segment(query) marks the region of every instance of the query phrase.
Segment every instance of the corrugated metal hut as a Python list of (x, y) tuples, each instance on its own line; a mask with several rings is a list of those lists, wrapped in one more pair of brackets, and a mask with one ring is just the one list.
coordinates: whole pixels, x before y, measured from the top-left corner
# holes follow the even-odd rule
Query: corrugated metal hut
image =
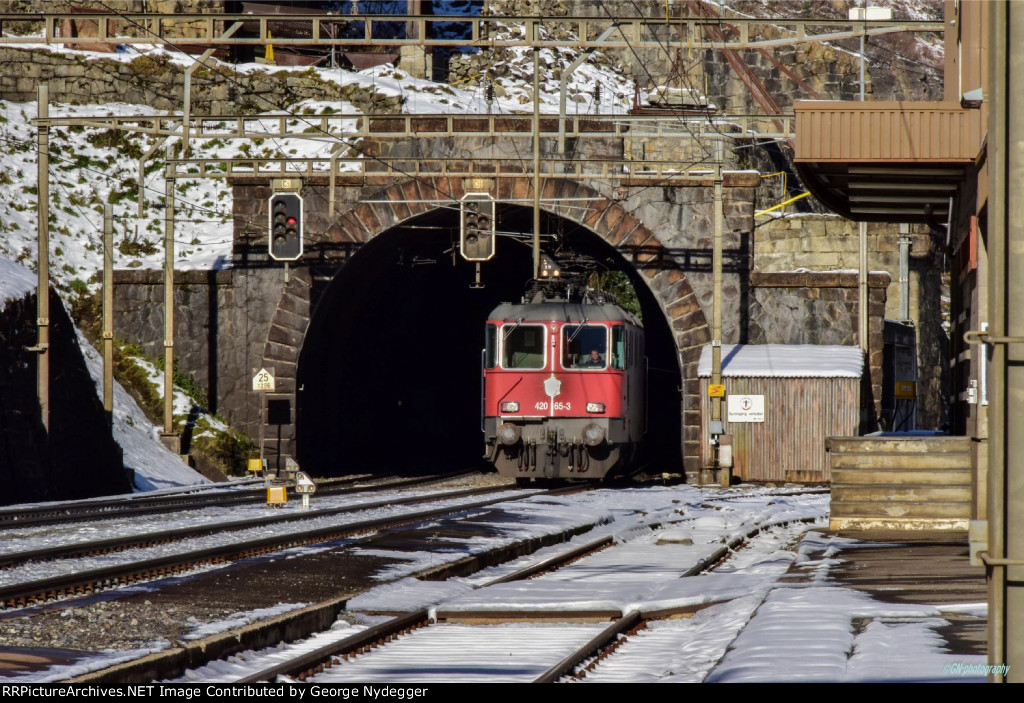
[[(826, 438), (858, 435), (861, 379), (863, 372), (863, 354), (857, 347), (830, 345), (768, 345), (722, 345), (722, 381), (725, 386), (722, 415), (726, 435), (732, 435), (733, 455), (733, 476), (745, 481), (766, 481), (828, 482), (830, 477), (826, 456)], [(703, 466), (710, 466), (713, 459), (712, 448), (708, 443), (711, 406), (708, 390), (711, 372), (711, 346), (705, 346), (697, 369), (701, 387), (701, 458)]]

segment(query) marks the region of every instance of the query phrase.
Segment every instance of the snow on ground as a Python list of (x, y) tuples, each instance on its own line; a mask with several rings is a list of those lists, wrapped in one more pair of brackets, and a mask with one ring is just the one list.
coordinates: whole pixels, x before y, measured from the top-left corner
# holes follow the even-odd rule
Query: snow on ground
[[(561, 591), (593, 606), (645, 611), (711, 603), (690, 618), (654, 621), (590, 671), (585, 681), (598, 682), (959, 680), (984, 658), (949, 654), (937, 632), (951, 611), (984, 617), (984, 604), (942, 606), (881, 603), (856, 590), (835, 587), (827, 572), (848, 551), (868, 544), (810, 531), (796, 544), (809, 525), (797, 521), (826, 515), (828, 495), (771, 495), (764, 489), (708, 491), (682, 486), (671, 488), (608, 490), (557, 498), (539, 496), (503, 504), (499, 510), (474, 511), (465, 518), (494, 527), (495, 538), (452, 541), (450, 553), (415, 557), (416, 552), (386, 551), (388, 557), (409, 556), (387, 570), (398, 582), (381, 585), (349, 602), (349, 612), (360, 624), (339, 623), (330, 631), (292, 645), (243, 654), (187, 673), (179, 682), (229, 681), (298, 653), (344, 638), (385, 618), (365, 613), (430, 609), (564, 610), (569, 599), (555, 595)], [(315, 681), (518, 681), (536, 676), (558, 658), (580, 646), (604, 625), (520, 624), (480, 627), (453, 624), (427, 628), (400, 640), (385, 658), (371, 657), (333, 668)], [(583, 519), (599, 521), (598, 527), (570, 541), (465, 578), (423, 583), (410, 575), (432, 561), (453, 560), (514, 538), (568, 529)], [(519, 583), (482, 587), (485, 583), (522, 566), (603, 536), (611, 536), (617, 545), (546, 576)], [(712, 573), (680, 578), (679, 573), (727, 535), (758, 525), (766, 529)], [(242, 613), (218, 623), (196, 626), (192, 638), (251, 621), (258, 614)], [(17, 681), (53, 680), (70, 674), (52, 669)], [(291, 558), (325, 546), (292, 549), (269, 558)], [(94, 670), (107, 658), (126, 658), (122, 651), (97, 657), (88, 664)], [(813, 576), (794, 583), (790, 566)], [(824, 559), (813, 560), (807, 555), (824, 551)]]
[[(925, 605), (906, 605), (883, 603), (853, 589), (822, 586), (818, 587), (781, 587), (772, 591), (731, 646), (730, 651), (708, 678), (708, 682), (732, 682), (776, 680), (805, 681), (892, 681), (939, 680), (957, 678), (949, 675), (952, 665), (959, 663), (976, 665), (985, 663), (985, 656), (954, 655), (945, 650), (945, 643), (934, 630), (946, 624), (936, 607)], [(869, 621), (863, 629), (858, 631), (857, 621)]]
[[(812, 532), (802, 539), (795, 562), (814, 576), (808, 583), (779, 585), (773, 589), (731, 646), (727, 654), (706, 680), (712, 682), (783, 680), (794, 681), (915, 681), (972, 680), (961, 668), (985, 665), (986, 656), (950, 654), (936, 630), (948, 624), (941, 616), (943, 612), (961, 612), (984, 618), (987, 608), (978, 604), (965, 604), (955, 607), (884, 603), (854, 589), (835, 587), (827, 575), (831, 567), (842, 561), (842, 552), (873, 545), (866, 542)], [(812, 560), (806, 555), (823, 550), (824, 559)], [(984, 674), (973, 679), (985, 681)]]
[(22, 298), (36, 290), (38, 281), (36, 274), (24, 267), (0, 255), (0, 312), (4, 309), (7, 301)]
[(315, 683), (322, 685), (347, 682), (379, 682), (391, 684), (456, 682), (461, 683), (528, 683), (545, 672), (550, 665), (569, 655), (599, 633), (606, 624), (542, 623), (505, 623), (494, 625), (470, 625), (445, 623), (418, 630), (393, 642), (371, 657), (359, 657), (342, 663), (314, 677)]
[[(236, 517), (233, 521), (222, 520), (217, 523), (224, 529), (215, 533), (165, 544), (137, 548), (90, 557), (80, 557), (41, 562), (29, 562), (0, 572), (0, 586), (26, 582), (55, 576), (128, 563), (149, 558), (157, 558), (236, 543), (247, 540), (293, 533), (425, 510), (428, 506), (439, 507), (478, 502), (480, 497), (470, 496), (460, 499), (439, 501), (416, 505), (400, 505), (372, 508), (358, 512), (319, 516), (313, 513), (308, 520), (269, 524), (253, 528), (232, 530), (231, 523), (252, 518), (252, 509), (246, 518)], [(190, 517), (178, 517), (177, 521), (170, 522), (162, 529), (173, 529), (194, 526)], [(19, 550), (29, 550), (38, 543), (32, 539), (19, 542)], [(275, 555), (284, 558), (303, 553), (304, 547), (295, 551), (285, 550)], [(280, 511), (257, 503), (256, 509), (262, 508), (262, 514), (276, 514)], [(566, 525), (577, 525), (581, 520), (575, 517), (566, 519)], [(148, 530), (133, 530), (131, 534), (146, 534)], [(453, 560), (463, 555), (460, 551), (449, 556)], [(509, 497), (521, 495), (510, 490)], [(99, 533), (108, 536), (100, 525)], [(54, 540), (46, 538), (46, 542), (52, 545)], [(511, 541), (510, 537), (497, 542)]]
[[(134, 481), (138, 490), (145, 491), (181, 486), (210, 483), (208, 479), (192, 469), (160, 442), (159, 437), (160, 430), (149, 421), (134, 399), (118, 382), (114, 383), (114, 437), (124, 452), (124, 466), (135, 471)], [(103, 362), (102, 356), (79, 331), (78, 338), (88, 370), (97, 386), (97, 392), (102, 398), (102, 384)]]
[[(164, 264), (164, 148), (144, 164), (142, 208), (138, 200), (139, 158), (157, 144), (152, 137), (138, 133), (105, 131), (93, 128), (52, 128), (50, 134), (50, 263), (52, 283), (66, 296), (98, 290), (102, 261), (103, 204), (113, 205), (115, 243), (112, 264), (119, 269), (161, 269)], [(38, 105), (0, 100), (0, 303), (34, 290), (37, 255), (37, 185), (36, 130), (30, 123), (38, 114)], [(507, 94), (487, 106), (483, 85), (455, 87), (415, 78), (388, 65), (357, 73), (338, 69), (218, 64), (218, 70), (229, 72), (317, 72), (323, 81), (401, 97), (405, 113), (520, 113), (532, 111), (532, 86), (520, 78), (505, 79)], [(193, 155), (227, 160), (248, 157), (319, 157), (329, 148), (349, 143), (359, 112), (345, 101), (305, 101), (280, 109), (264, 104), (266, 113), (292, 115), (285, 121), (294, 132), (307, 132), (307, 137), (230, 140), (225, 137), (232, 124), (203, 123), (209, 138), (191, 140)], [(233, 230), (230, 188), (222, 178), (183, 178), (175, 183), (175, 268), (180, 269), (219, 269), (230, 265)], [(156, 429), (119, 385), (115, 391), (115, 436), (125, 451), (125, 464), (136, 471), (138, 489), (147, 490), (205, 482), (159, 443)], [(626, 83), (621, 75), (584, 63), (568, 83), (570, 94), (578, 96), (571, 110), (623, 112), (628, 102), (622, 98)], [(163, 114), (147, 106), (116, 103), (103, 105), (50, 105), (50, 117), (114, 116), (127, 117)], [(184, 67), (195, 60), (159, 47), (137, 47), (128, 53), (104, 54), (40, 45), (36, 49), (77, 55), (87, 60), (133, 61), (140, 55), (169, 60)], [(551, 112), (558, 110), (558, 86), (550, 69), (545, 69), (541, 110)], [(277, 131), (279, 119), (254, 117), (246, 122), (249, 130)], [(358, 150), (340, 149), (342, 169), (359, 170)], [(519, 73), (531, 59), (516, 48), (509, 59)], [(99, 383), (96, 351), (82, 344), (91, 371)], [(353, 119), (330, 120), (324, 132), (316, 115), (352, 115)], [(188, 415), (187, 397), (175, 395), (175, 414)], [(588, 96), (599, 81), (607, 98), (597, 105)], [(171, 137), (165, 147), (180, 149), (180, 138)], [(543, 60), (555, 60), (548, 50)]]
[[(102, 261), (102, 204), (113, 204), (115, 241), (114, 268), (163, 268), (164, 164), (166, 148), (177, 154), (182, 140), (172, 136), (144, 165), (141, 217), (138, 199), (139, 158), (157, 144), (154, 138), (135, 132), (116, 132), (97, 129), (53, 127), (50, 132), (51, 274), (55, 285), (65, 291), (97, 290)], [(337, 68), (271, 67), (260, 64), (229, 65), (210, 59), (207, 64), (222, 73), (316, 73), (327, 85), (355, 86), (384, 95), (402, 97), (404, 113), (507, 114), (532, 112), (532, 61), (525, 47), (506, 52), (512, 75), (503, 79), (505, 93), (487, 106), (484, 84), (455, 86), (418, 79), (388, 64), (356, 73)], [(346, 101), (307, 101), (284, 106), (258, 105), (266, 115), (290, 115), (286, 124), (304, 137), (230, 140), (226, 133), (234, 123), (205, 122), (202, 129), (209, 138), (189, 140), (192, 156), (229, 160), (250, 157), (301, 158), (317, 157), (338, 146), (342, 170), (360, 170), (359, 151), (346, 149), (360, 112)], [(37, 116), (38, 105), (0, 100), (0, 254), (33, 268), (36, 261), (37, 221), (37, 185), (36, 130), (29, 122)], [(175, 183), (175, 268), (180, 269), (217, 269), (230, 266), (233, 230), (230, 188), (222, 178), (181, 178)], [(632, 96), (631, 85), (622, 73), (584, 63), (567, 83), (571, 114), (625, 113)], [(163, 114), (147, 106), (116, 103), (103, 105), (50, 105), (50, 117), (114, 116), (123, 117)], [(104, 54), (39, 45), (38, 49), (76, 55), (88, 60), (132, 61), (141, 55), (191, 66), (194, 60), (158, 47), (134, 47), (131, 53)], [(541, 110), (546, 113), (558, 112), (559, 85), (550, 66), (542, 69)], [(249, 130), (277, 131), (278, 119), (254, 117), (246, 122)], [(541, 60), (553, 67), (559, 63), (551, 49), (543, 50)], [(340, 115), (353, 117), (328, 121), (325, 132), (317, 115)], [(604, 97), (598, 104), (593, 101), (593, 86), (602, 84)], [(0, 269), (0, 280), (7, 277), (6, 269)]]
[(305, 607), (313, 604), (307, 603), (290, 603), (233, 614), (222, 620), (210, 623), (197, 624), (190, 632), (184, 635), (182, 639), (188, 641), (199, 640), (209, 636), (233, 629), (239, 628), (256, 621), (270, 618), (287, 612)]
[[(144, 491), (210, 482), (190, 468), (178, 457), (165, 448), (158, 438), (159, 430), (147, 420), (145, 414), (127, 391), (119, 383), (114, 383), (114, 437), (124, 451), (124, 466), (134, 470), (136, 487)], [(0, 311), (7, 300), (16, 299), (35, 292), (37, 285), (36, 275), (24, 267), (0, 255)], [(102, 357), (78, 331), (78, 340), (89, 371), (96, 385), (98, 397), (102, 397)]]

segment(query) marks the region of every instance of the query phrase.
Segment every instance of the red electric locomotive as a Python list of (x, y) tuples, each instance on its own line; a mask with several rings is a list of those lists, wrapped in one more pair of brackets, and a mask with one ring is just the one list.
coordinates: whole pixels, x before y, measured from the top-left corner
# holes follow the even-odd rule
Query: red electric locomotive
[(526, 482), (533, 478), (600, 479), (610, 475), (628, 473), (636, 468), (646, 425), (646, 364), (643, 327), (632, 315), (612, 303), (585, 299), (579, 303), (562, 300), (500, 305), (488, 316), (483, 365), (483, 424), (488, 456), (500, 474)]

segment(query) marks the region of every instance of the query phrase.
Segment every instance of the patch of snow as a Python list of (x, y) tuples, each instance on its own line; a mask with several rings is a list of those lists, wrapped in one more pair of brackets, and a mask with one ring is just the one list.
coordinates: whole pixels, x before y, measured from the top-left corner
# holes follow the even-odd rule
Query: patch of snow
[[(149, 421), (135, 400), (118, 382), (114, 383), (114, 437), (124, 452), (124, 466), (134, 470), (137, 490), (145, 491), (180, 486), (211, 483), (208, 479), (192, 469), (162, 444), (159, 439), (160, 430)], [(79, 331), (78, 338), (87, 367), (97, 386), (97, 393), (102, 398), (102, 383), (103, 361), (102, 356)]]
[(236, 613), (222, 620), (209, 623), (198, 624), (188, 633), (182, 636), (182, 640), (187, 641), (198, 640), (216, 634), (241, 627), (255, 621), (265, 619), (311, 605), (310, 603), (282, 603), (275, 606)]
[(24, 267), (0, 255), (0, 310), (5, 309), (6, 301), (23, 298), (27, 295), (36, 291), (38, 280), (36, 274)]
[[(723, 344), (721, 348), (722, 377), (835, 378), (860, 378), (863, 373), (863, 353), (856, 347), (836, 345), (817, 345), (749, 344), (739, 345)], [(697, 374), (701, 377), (711, 377), (712, 348), (709, 344), (702, 348)]]

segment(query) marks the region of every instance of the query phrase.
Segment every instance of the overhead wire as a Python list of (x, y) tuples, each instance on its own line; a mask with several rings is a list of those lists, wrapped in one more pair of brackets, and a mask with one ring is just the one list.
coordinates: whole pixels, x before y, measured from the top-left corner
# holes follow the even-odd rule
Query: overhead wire
[[(153, 36), (163, 44), (172, 48), (220, 76), (237, 87), (246, 90), (247, 86), (218, 70), (216, 65), (203, 61), (198, 58), (191, 56), (175, 43), (158, 35), (143, 25), (131, 19), (122, 12), (112, 8), (101, 0), (89, 0), (89, 5), (99, 5), (149, 35)], [(388, 162), (368, 152), (352, 141), (347, 141), (323, 129), (318, 125), (286, 107), (274, 103), (269, 98), (256, 93), (255, 98), (303, 123), (314, 130), (355, 150), (364, 158), (375, 161), (387, 166)], [(440, 194), (454, 202), (458, 202), (452, 195), (428, 181), (413, 174), (408, 173), (390, 164), (391, 170), (419, 183), (424, 186)], [(86, 0), (72, 0), (81, 3)]]
[[(669, 110), (683, 128), (690, 136), (691, 140), (703, 150), (704, 159), (690, 162), (690, 168), (696, 167), (709, 162), (711, 155), (710, 151), (702, 144), (697, 133), (693, 130), (691, 121), (677, 111), (673, 106), (669, 105)], [(647, 63), (640, 56), (625, 32), (620, 32), (626, 44), (636, 61), (651, 82), (656, 86), (657, 82), (647, 67)], [(651, 188), (661, 187), (674, 176), (667, 176), (662, 179), (627, 194), (624, 199), (628, 200)], [(655, 40), (668, 58), (672, 59), (671, 52), (655, 34)], [(712, 129), (724, 138), (723, 132), (708, 115), (707, 120)], [(605, 4), (601, 3), (602, 8), (608, 16), (610, 20), (614, 22), (615, 18)], [(639, 16), (643, 16), (640, 9), (633, 0), (629, 0)]]
[[(325, 130), (298, 113), (275, 103), (265, 96), (257, 95), (257, 99), (303, 123), (329, 138), (343, 144), (357, 152), (363, 157), (388, 165), (384, 160), (371, 154), (352, 140), (347, 140)], [(96, 0), (93, 4), (98, 4), (145, 32), (157, 38), (162, 44), (187, 55), (177, 44), (158, 35), (100, 0)], [(426, 186), (450, 200), (453, 206), (457, 206), (458, 201), (447, 192), (430, 182), (390, 165), (391, 170), (419, 183)], [(189, 57), (194, 61), (209, 69), (229, 82), (245, 90), (245, 85), (218, 69), (219, 64), (212, 64), (194, 57)], [(690, 120), (686, 120), (674, 107), (669, 106), (670, 111), (698, 145), (700, 141), (693, 129)], [(644, 62), (640, 57), (626, 33), (622, 32), (623, 38), (638, 64), (650, 80), (655, 80)], [(693, 161), (690, 167), (704, 164), (711, 155), (709, 150), (701, 144), (705, 158)], [(671, 51), (655, 33), (655, 40), (671, 61)], [(706, 120), (714, 132), (723, 135), (722, 131), (711, 117), (707, 115)], [(630, 198), (652, 187), (661, 187), (662, 181), (640, 189), (626, 197)], [(525, 164), (525, 160), (515, 144), (515, 140), (510, 140), (520, 162)], [(601, 7), (611, 20), (616, 20), (606, 5), (602, 2)], [(643, 15), (634, 0), (629, 0), (639, 16)], [(268, 137), (282, 153), (284, 152), (274, 138)], [(687, 78), (690, 72), (683, 72)], [(73, 0), (80, 3), (84, 0)]]
[[(75, 165), (79, 170), (97, 175), (109, 181), (117, 181), (117, 177), (111, 175), (107, 172), (86, 166), (79, 165), (77, 161), (60, 155), (56, 155), (50, 152), (48, 157), (52, 161), (59, 161)], [(217, 216), (223, 219), (230, 219), (233, 214), (214, 209), (176, 197), (176, 202), (181, 202), (190, 208)], [(38, 146), (30, 139), (23, 142), (0, 134), (0, 140), (15, 145), (21, 150), (35, 152), (38, 159)], [(144, 189), (157, 192), (160, 196), (164, 195), (163, 191), (143, 184)], [(58, 179), (56, 183), (61, 184)]]

